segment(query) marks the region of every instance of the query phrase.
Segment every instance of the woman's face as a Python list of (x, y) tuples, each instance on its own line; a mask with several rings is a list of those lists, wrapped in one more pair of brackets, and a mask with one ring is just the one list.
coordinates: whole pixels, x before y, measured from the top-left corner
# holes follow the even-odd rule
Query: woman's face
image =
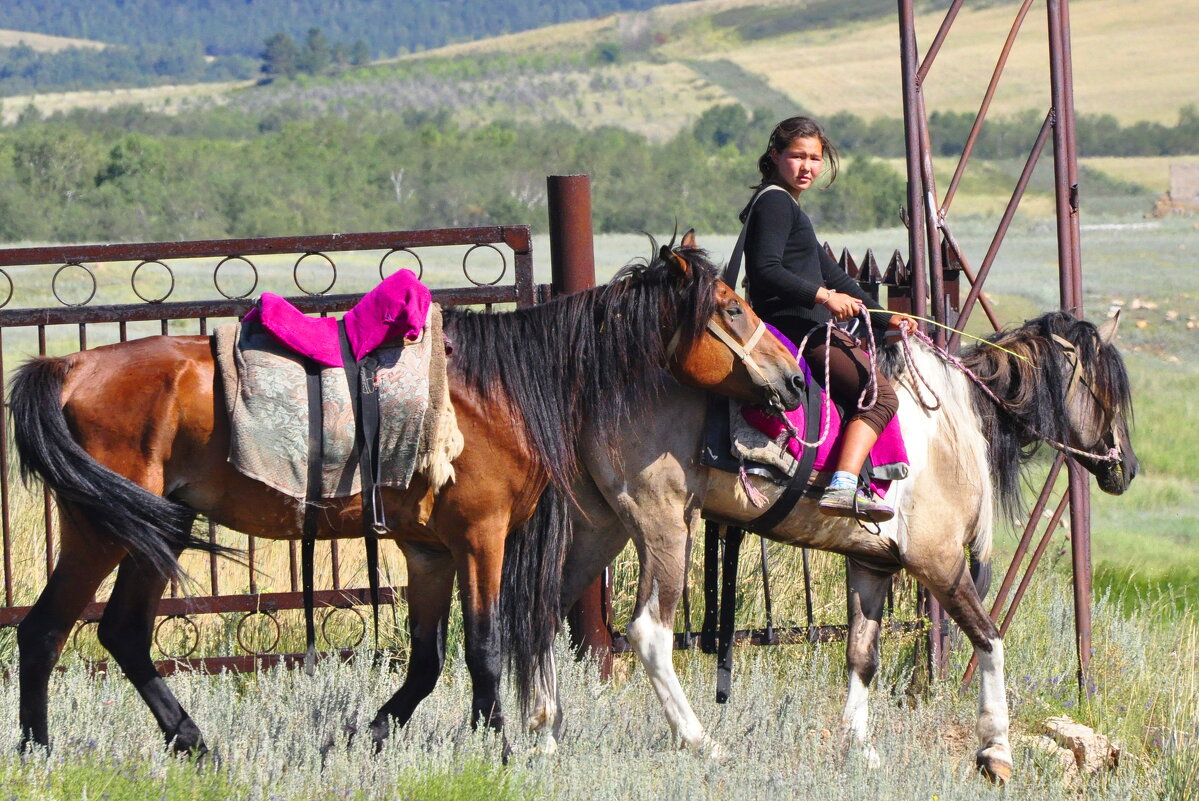
[(776, 168), (776, 174), (779, 181), (795, 195), (810, 187), (820, 175), (824, 167), (822, 143), (818, 137), (800, 137), (795, 139), (782, 151), (772, 150), (771, 156)]

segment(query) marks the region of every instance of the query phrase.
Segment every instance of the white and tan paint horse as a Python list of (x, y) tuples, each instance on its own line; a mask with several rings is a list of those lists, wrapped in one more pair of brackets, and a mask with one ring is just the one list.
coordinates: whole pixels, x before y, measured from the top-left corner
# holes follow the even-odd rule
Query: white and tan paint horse
[[(889, 496), (898, 512), (877, 534), (850, 520), (821, 516), (812, 500), (804, 500), (766, 536), (781, 542), (847, 555), (849, 691), (840, 725), (846, 747), (878, 762), (868, 736), (868, 689), (878, 664), (879, 630), (891, 575), (903, 568), (928, 588), (972, 642), (980, 665), (977, 767), (992, 780), (1007, 781), (1012, 770), (1004, 679), (1004, 645), (972, 582), (965, 550), (984, 563), (990, 557), (994, 507), (1018, 508), (1020, 465), (1043, 441), (1071, 451), (1109, 494), (1123, 493), (1138, 469), (1126, 426), (1131, 410), (1128, 380), (1112, 339), (1117, 321), (1098, 327), (1056, 311), (993, 338), (1001, 348), (979, 346), (961, 358), (978, 377), (976, 383), (924, 345), (914, 341), (906, 359), (895, 345), (884, 351), (884, 361), (900, 396), (899, 415), (910, 459), (910, 477), (893, 485)], [(672, 625), (685, 578), (685, 553), (702, 515), (729, 523), (748, 522), (763, 511), (749, 503), (735, 475), (707, 468), (699, 463), (707, 396), (663, 377), (663, 395), (655, 410), (634, 421), (617, 449), (585, 449), (586, 475), (578, 482), (574, 541), (564, 563), (562, 609), (568, 607), (632, 538), (642, 565), (637, 600), (628, 633), (680, 745), (717, 756), (723, 749), (707, 735), (680, 686), (672, 664)], [(513, 676), (544, 748), (554, 748), (560, 719), (551, 653), (523, 661), (543, 668)], [(519, 605), (534, 590), (519, 574), (521, 559), (505, 557), (507, 604)], [(783, 490), (755, 476), (752, 484), (773, 501)], [(510, 539), (509, 552), (522, 547)]]

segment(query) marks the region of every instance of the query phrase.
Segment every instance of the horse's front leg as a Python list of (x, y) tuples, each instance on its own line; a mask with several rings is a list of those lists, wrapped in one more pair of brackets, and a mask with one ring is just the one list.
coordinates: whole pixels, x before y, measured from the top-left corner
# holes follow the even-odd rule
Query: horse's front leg
[(390, 734), (392, 722), (399, 726), (406, 725), (420, 701), (431, 693), (444, 665), (448, 622), (454, 576), (454, 563), (448, 552), (437, 548), (405, 543), (402, 547), (407, 564), (408, 582), (407, 593), (410, 641), (410, 651), (407, 671), (403, 685), (380, 709), (370, 725), (372, 739), (378, 751)]
[(869, 728), (869, 688), (879, 664), (879, 646), (881, 621), (887, 589), (894, 571), (871, 567), (851, 558), (847, 562), (847, 597), (848, 619), (847, 654), (848, 686), (847, 698), (840, 725), (842, 742), (848, 753), (857, 748), (871, 767), (879, 766), (879, 757), (870, 741)]
[(978, 661), (979, 691), (978, 718), (976, 728), (979, 744), (975, 763), (982, 774), (994, 782), (1004, 785), (1010, 778), (1014, 767), (1009, 740), (1009, 719), (1004, 676), (1004, 648), (1000, 633), (981, 602), (970, 576), (966, 559), (959, 554), (958, 561), (935, 571), (918, 572), (909, 565), (909, 570), (928, 587), (947, 613), (971, 641)]
[(150, 651), (157, 608), (168, 580), (131, 557), (126, 557), (120, 564), (115, 585), (99, 625), (97, 634), (100, 642), (113, 656), (151, 711), (167, 742), (176, 752), (202, 754), (207, 752), (200, 730), (173, 694), (151, 659)]
[(658, 537), (648, 546), (640, 537), (634, 536), (641, 564), (641, 571), (637, 602), (629, 629), (629, 639), (648, 675), (669, 723), (680, 745), (718, 759), (724, 758), (724, 749), (707, 734), (692, 709), (679, 681), (673, 665), (674, 623), (675, 612), (686, 576), (686, 534), (682, 533), (678, 536)]

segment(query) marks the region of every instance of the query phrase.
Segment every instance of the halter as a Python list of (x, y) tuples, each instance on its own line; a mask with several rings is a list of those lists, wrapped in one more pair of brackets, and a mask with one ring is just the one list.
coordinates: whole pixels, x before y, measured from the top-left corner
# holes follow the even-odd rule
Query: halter
[[(759, 321), (758, 325), (747, 341), (743, 344), (709, 318), (706, 325), (706, 329), (727, 346), (749, 371), (757, 375), (765, 385), (769, 387), (775, 392), (775, 397), (771, 401), (772, 406), (776, 404), (779, 394), (774, 384), (757, 363), (751, 352), (756, 346), (767, 330), (764, 322)], [(680, 340), (682, 328), (676, 330), (667, 347), (667, 359), (673, 358)]]
[[(925, 334), (918, 330), (913, 334), (942, 359), (962, 372), (1000, 409), (1012, 414), (1011, 406), (1001, 399), (974, 373), (957, 358), (940, 348)], [(1086, 387), (1098, 402), (1099, 398), (1083, 376), (1076, 349), (1073, 343), (1057, 334), (1050, 334), (1051, 339), (1058, 344), (1071, 367), (1071, 374), (1064, 399), (1068, 403), (1079, 383)], [(1037, 438), (1059, 451), (1103, 462), (1119, 463), (1122, 458), (1119, 449), (1115, 445), (1102, 454), (1075, 448), (1050, 438), (1035, 429), (1029, 429)], [(933, 396), (939, 407), (940, 401), (932, 387), (919, 371), (911, 357), (910, 335), (901, 331), (901, 338), (908, 364), (924, 386)], [(1118, 441), (1114, 414), (1110, 426), (1114, 444)]]

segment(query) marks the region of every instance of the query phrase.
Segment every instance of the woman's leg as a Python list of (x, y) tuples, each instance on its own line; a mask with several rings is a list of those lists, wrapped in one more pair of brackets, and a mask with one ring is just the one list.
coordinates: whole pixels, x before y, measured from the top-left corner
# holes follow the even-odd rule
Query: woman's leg
[[(820, 339), (819, 334), (811, 339), (804, 353), (815, 376), (825, 384), (834, 400), (846, 411), (847, 422), (841, 435), (840, 451), (833, 479), (820, 504), (821, 510), (828, 514), (863, 518), (880, 522), (894, 516), (891, 507), (867, 492), (858, 491), (857, 478), (869, 453), (880, 433), (897, 411), (898, 401), (896, 394), (884, 376), (878, 376), (874, 392), (867, 392), (872, 373), (869, 359), (852, 338), (840, 330), (834, 330), (831, 343)], [(863, 397), (870, 407), (864, 410), (858, 407)], [(826, 357), (829, 376), (824, 376)]]

